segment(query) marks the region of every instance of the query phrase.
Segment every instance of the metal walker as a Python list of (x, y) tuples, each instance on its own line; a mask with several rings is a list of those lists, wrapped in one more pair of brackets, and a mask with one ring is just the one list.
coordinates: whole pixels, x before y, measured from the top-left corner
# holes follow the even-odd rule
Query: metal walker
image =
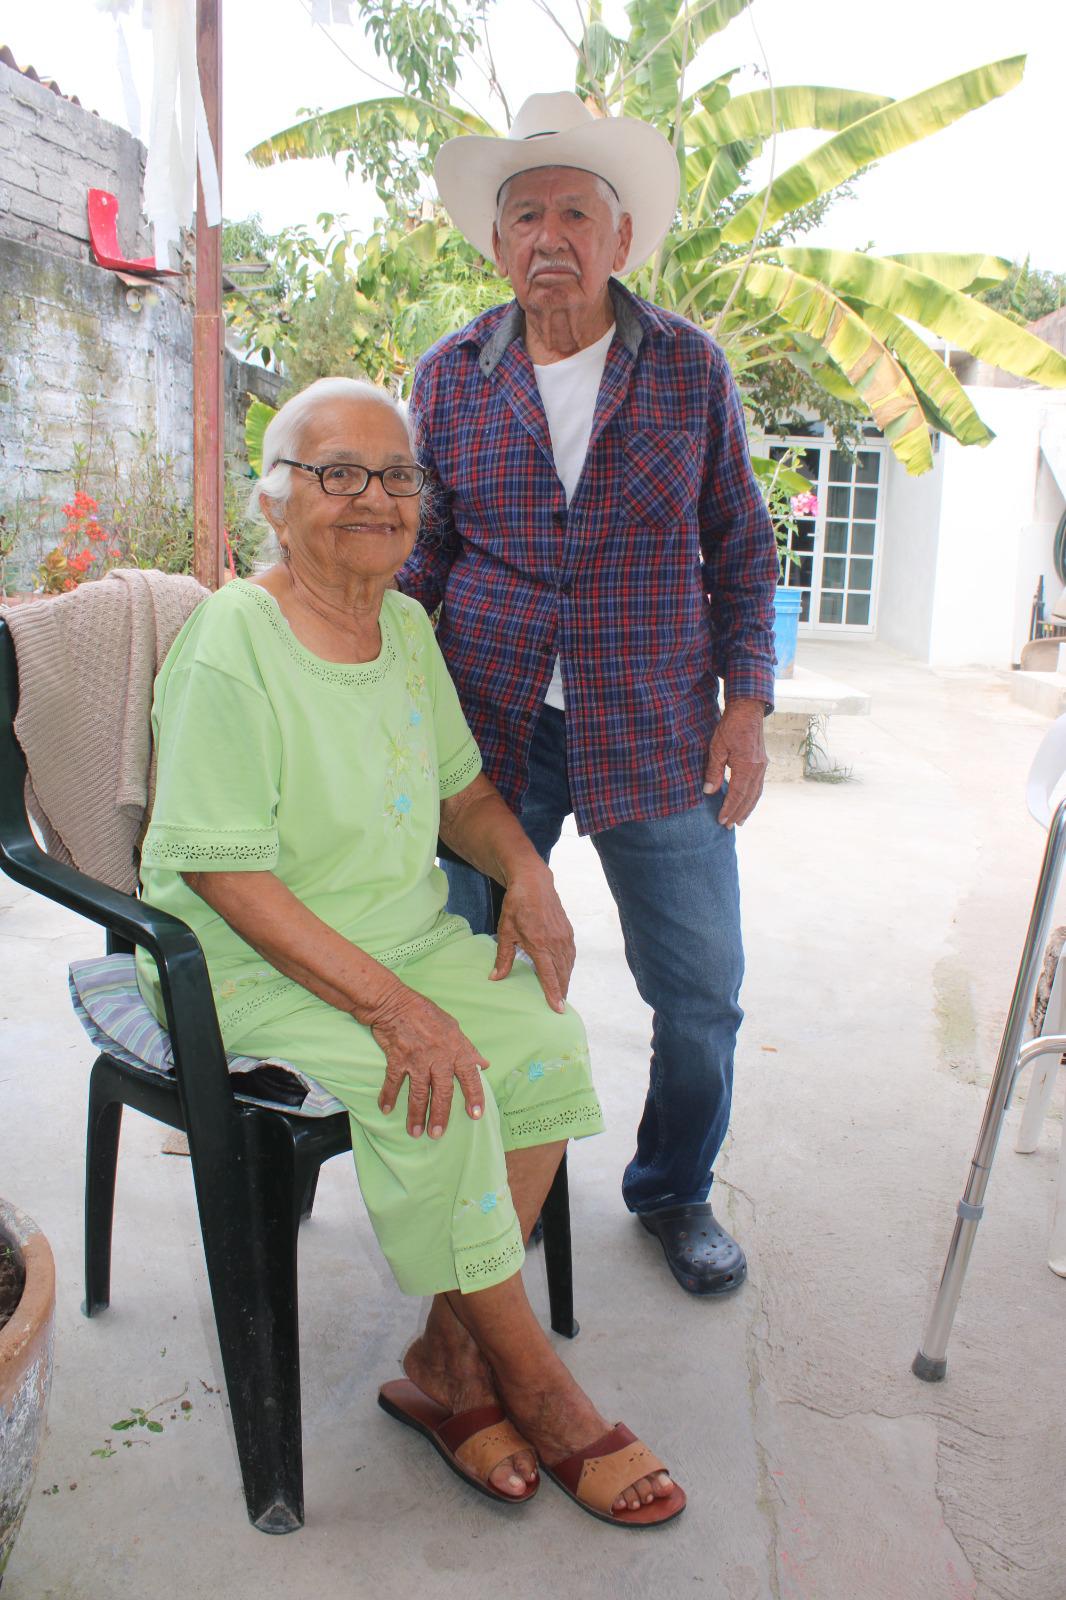
[(911, 1366), (916, 1376), (932, 1383), (945, 1377), (947, 1347), (984, 1204), (991, 1168), (1014, 1087), (1022, 1070), (1040, 1056), (1066, 1053), (1066, 1034), (1045, 1034), (1021, 1044), (1024, 1025), (1037, 983), (1066, 851), (1066, 798), (1051, 812), (1051, 795), (1066, 770), (1066, 716), (1062, 716), (1052, 725), (1037, 751), (1028, 780), (1026, 797), (1030, 813), (1049, 831), (1027, 932), (993, 1077), (965, 1189), (956, 1209), (957, 1215), (936, 1297), (926, 1322), (921, 1344)]

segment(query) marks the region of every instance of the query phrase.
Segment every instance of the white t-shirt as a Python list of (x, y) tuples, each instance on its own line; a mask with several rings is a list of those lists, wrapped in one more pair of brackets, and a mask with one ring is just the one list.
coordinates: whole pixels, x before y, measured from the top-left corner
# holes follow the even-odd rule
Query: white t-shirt
[[(565, 359), (546, 365), (534, 364), (534, 372), (548, 424), (557, 475), (564, 486), (569, 506), (581, 476), (593, 423), (596, 403), (608, 352), (615, 330), (613, 325), (600, 340)], [(545, 694), (545, 703), (566, 710), (559, 661), (556, 656), (551, 681)]]

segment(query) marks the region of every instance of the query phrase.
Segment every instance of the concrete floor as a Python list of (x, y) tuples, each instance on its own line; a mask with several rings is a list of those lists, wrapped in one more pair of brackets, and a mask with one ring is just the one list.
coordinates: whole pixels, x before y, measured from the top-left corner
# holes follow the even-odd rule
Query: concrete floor
[[(5, 883), (0, 893), (2, 1189), (45, 1228), (58, 1258), (59, 1310), (50, 1428), (36, 1490), (4, 1589), (4, 1600), (173, 1600), (206, 1590), (239, 1600), (264, 1594), (457, 1600), (662, 1596), (662, 1600), (1061, 1600), (1066, 1591), (1065, 1285), (1046, 1268), (1045, 1249), (1060, 1123), (1050, 1123), (1038, 1153), (1019, 1158), (1004, 1139), (954, 1335), (947, 1382), (925, 1387), (909, 1371), (969, 1161), (1028, 912), (1043, 840), (1023, 809), (1023, 778), (1046, 724), (988, 673), (935, 674), (873, 644), (804, 645), (803, 664), (873, 694), (872, 716), (834, 721), (831, 747), (852, 781), (775, 785), (741, 838), (749, 964), (732, 1136), (720, 1164), (716, 1201), (750, 1253), (750, 1283), (724, 1303), (689, 1300), (668, 1278), (656, 1246), (623, 1211), (617, 1189), (643, 1095), (649, 1020), (624, 967), (616, 919), (588, 842), (564, 838), (556, 873), (579, 936), (574, 998), (587, 1020), (610, 1131), (572, 1154), (579, 1339), (564, 1352), (604, 1410), (643, 1433), (688, 1486), (690, 1510), (670, 1529), (639, 1537), (593, 1523), (546, 1483), (536, 1504), (513, 1514), (475, 1497), (374, 1406), (376, 1384), (393, 1374), (418, 1310), (401, 1298), (375, 1249), (346, 1159), (327, 1167), (301, 1255), (307, 1528), (273, 1541), (246, 1523), (228, 1428), (187, 1162), (161, 1153), (163, 1129), (129, 1114), (120, 1166), (112, 1310), (90, 1323), (79, 1315), (83, 1092), (92, 1054), (65, 1000), (65, 961), (99, 949), (98, 933)], [(164, 1431), (124, 1447), (111, 1422), (162, 1401)], [(543, 1305), (542, 1264), (533, 1255), (526, 1274)], [(117, 1454), (93, 1457), (110, 1437)]]

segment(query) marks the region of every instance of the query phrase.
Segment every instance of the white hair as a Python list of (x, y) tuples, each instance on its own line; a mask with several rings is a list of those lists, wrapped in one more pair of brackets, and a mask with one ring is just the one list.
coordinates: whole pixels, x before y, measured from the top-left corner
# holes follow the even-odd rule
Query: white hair
[[(589, 173), (596, 185), (598, 193), (608, 206), (610, 210), (613, 227), (617, 229), (624, 213), (620, 198), (610, 183), (598, 174)], [(501, 225), (502, 212), (510, 186), (520, 177), (526, 176), (530, 170), (540, 171), (556, 169), (536, 168), (514, 175), (505, 181), (498, 192), (496, 206), (496, 225), (498, 232)], [(585, 171), (586, 169), (575, 168), (570, 170)]]
[(297, 458), (303, 431), (319, 406), (337, 400), (356, 400), (379, 403), (389, 408), (401, 421), (413, 450), (414, 446), (407, 411), (391, 394), (367, 381), (343, 377), (326, 377), (314, 381), (283, 404), (264, 431), (261, 476), (249, 495), (248, 516), (261, 515), (260, 496), (264, 495), (283, 505), (290, 491), (292, 468), (279, 464), (281, 458)]

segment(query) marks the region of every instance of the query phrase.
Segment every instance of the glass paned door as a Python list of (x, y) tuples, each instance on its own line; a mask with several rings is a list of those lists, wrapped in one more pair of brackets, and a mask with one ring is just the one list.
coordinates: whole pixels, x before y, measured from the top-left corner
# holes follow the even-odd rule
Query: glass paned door
[(881, 466), (881, 451), (860, 449), (853, 461), (838, 450), (829, 450), (825, 500), (824, 533), (820, 564), (817, 624), (868, 627), (872, 622), (874, 572)]
[(798, 452), (797, 469), (809, 480), (817, 493), (818, 511), (814, 518), (800, 520), (790, 536), (781, 579), (783, 586), (801, 591), (800, 623), (809, 629), (842, 628), (871, 631), (875, 618), (876, 580), (883, 471), (882, 448), (861, 448), (853, 461), (826, 442), (799, 439), (770, 446), (771, 458), (780, 459), (790, 451)]

